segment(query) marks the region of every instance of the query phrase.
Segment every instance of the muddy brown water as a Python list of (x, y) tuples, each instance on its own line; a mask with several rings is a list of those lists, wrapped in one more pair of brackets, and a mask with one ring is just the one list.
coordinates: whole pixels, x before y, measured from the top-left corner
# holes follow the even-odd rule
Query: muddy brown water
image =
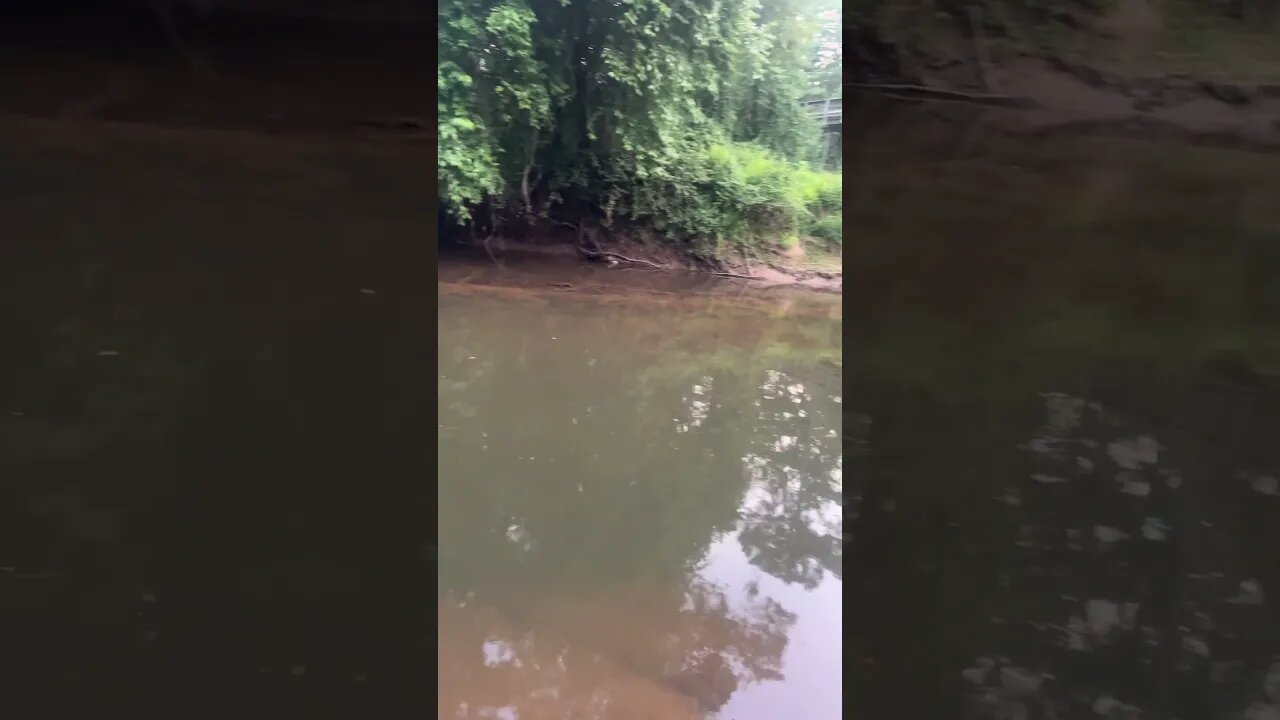
[(297, 711), (386, 716), (416, 700), (409, 693), (429, 667), (430, 583), (423, 555), (431, 537), (431, 412), (430, 258), (421, 241), (432, 220), (419, 147), (331, 138), (318, 142), (138, 126), (55, 123), (4, 118), (0, 144), (0, 213), (4, 235), (0, 278), (0, 593), (6, 697), (34, 718), (146, 710), (139, 717), (295, 716)]
[(982, 127), (939, 123), (866, 133), (845, 165), (861, 179), (846, 198), (858, 240), (847, 247), (848, 287), (845, 431), (852, 441), (847, 503), (846, 634), (848, 703), (854, 718), (1262, 719), (1280, 717), (1280, 446), (1280, 293), (1275, 279), (1280, 260), (1280, 165), (1274, 155), (1110, 136), (1009, 139)]
[(841, 351), (839, 298), (816, 293), (761, 293), (697, 276), (625, 280), (618, 270), (579, 269), (564, 288), (565, 273), (543, 274), (527, 266), (501, 270), (487, 260), (471, 265), (441, 264), (439, 317), (440, 567), (439, 718), (835, 718), (841, 715)]

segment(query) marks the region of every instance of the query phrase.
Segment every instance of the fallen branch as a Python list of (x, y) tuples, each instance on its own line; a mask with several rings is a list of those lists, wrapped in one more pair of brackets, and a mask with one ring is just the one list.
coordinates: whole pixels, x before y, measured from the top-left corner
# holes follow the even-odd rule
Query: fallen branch
[(665, 269), (662, 265), (641, 259), (632, 258), (616, 253), (604, 251), (590, 251), (583, 249), (582, 250), (589, 258), (610, 257), (623, 261), (636, 264), (644, 264), (661, 270)]
[(707, 274), (715, 276), (734, 278), (753, 280), (759, 280), (760, 278), (754, 276), (725, 272), (711, 272)]
[(377, 117), (356, 119), (356, 124), (367, 127), (392, 130), (427, 130), (428, 126), (425, 120), (411, 117), (393, 118), (378, 118)]
[(849, 83), (852, 88), (889, 94), (908, 99), (915, 97), (929, 99), (937, 99), (959, 101), (981, 104), (1014, 107), (1039, 107), (1038, 103), (1030, 98), (986, 93), (944, 89), (920, 85), (905, 84)]

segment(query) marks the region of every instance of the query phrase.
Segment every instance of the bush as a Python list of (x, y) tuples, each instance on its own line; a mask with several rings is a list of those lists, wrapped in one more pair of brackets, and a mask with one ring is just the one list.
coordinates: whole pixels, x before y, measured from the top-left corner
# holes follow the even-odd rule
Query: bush
[(795, 182), (800, 199), (811, 212), (822, 214), (839, 211), (842, 207), (842, 175), (838, 173), (814, 171), (803, 167), (796, 172)]
[(808, 234), (812, 237), (823, 241), (827, 249), (835, 249), (840, 247), (842, 243), (842, 216), (837, 213), (813, 220), (808, 229)]
[(835, 175), (836, 182), (821, 189), (814, 204), (817, 210), (826, 213), (837, 213), (841, 212), (843, 208), (842, 185), (840, 175)]
[(837, 173), (817, 172), (786, 161), (765, 148), (752, 144), (721, 142), (702, 146), (692, 137), (682, 146), (681, 161), (668, 166), (663, 173), (640, 179), (627, 175), (626, 163), (617, 163), (615, 181), (621, 188), (633, 184), (639, 188), (634, 194), (622, 194), (614, 214), (625, 214), (635, 221), (650, 222), (672, 240), (690, 239), (703, 253), (714, 254), (791, 243), (819, 215), (840, 211), (842, 177)]

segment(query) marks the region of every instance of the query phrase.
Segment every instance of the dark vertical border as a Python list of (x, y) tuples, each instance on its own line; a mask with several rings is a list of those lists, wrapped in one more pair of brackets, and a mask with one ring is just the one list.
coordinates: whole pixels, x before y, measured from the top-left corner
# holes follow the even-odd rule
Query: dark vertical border
[[(435, 689), (436, 446), (432, 430), (436, 301), (435, 178), (427, 174), (435, 155), (430, 5), (412, 0), (353, 0), (323, 3), (324, 18), (309, 14), (322, 5), (301, 0), (173, 0), (168, 18), (153, 13), (168, 0), (23, 0), (0, 4), (0, 112), (6, 125), (51, 122), (70, 132), (156, 127), (166, 132), (256, 133), (262, 146), (347, 133), (398, 134), (421, 174), (412, 177), (363, 160), (357, 170), (386, 187), (385, 199), (351, 199), (351, 214), (371, 218), (366, 237), (351, 231), (320, 239), (254, 223), (251, 205), (275, 203), (271, 196), (226, 200), (228, 243), (201, 245), (199, 258), (141, 244), (101, 250), (150, 284), (133, 288), (102, 270), (114, 291), (142, 308), (144, 333), (169, 336), (197, 378), (177, 400), (162, 457), (131, 457), (110, 448), (79, 467), (90, 510), (99, 510), (95, 488), (134, 467), (165, 467), (172, 484), (148, 484), (140, 497), (111, 498), (124, 507), (123, 535), (138, 574), (150, 581), (145, 592), (103, 572), (40, 575), (32, 556), (58, 571), (79, 561), (60, 550), (15, 546), (47, 539), (22, 529), (0, 533), (0, 564), (22, 562), (0, 581), (0, 684), (13, 717), (255, 718), (332, 717), (428, 717)], [(33, 306), (52, 301), (67, 305), (62, 316), (93, 313), (92, 300), (46, 293), (37, 283), (12, 281), (76, 272), (88, 240), (0, 232), (1, 353), (0, 406), (8, 416), (18, 398), (43, 399), (13, 383), (22, 372), (41, 379), (51, 316)], [(129, 98), (133, 88), (74, 74), (105, 54), (128, 67), (179, 66), (204, 55), (217, 67), (315, 63), (313, 74), (293, 87), (212, 80), (206, 96), (189, 84), (160, 82)], [(332, 259), (387, 252), (376, 295), (363, 296), (357, 262), (329, 321), (272, 303), (290, 291), (325, 297)], [(50, 211), (43, 228), (71, 228), (77, 216), (114, 218), (118, 225), (84, 229), (86, 236), (145, 234), (156, 207), (142, 196), (115, 207), (65, 205)], [(272, 339), (281, 362), (279, 395), (257, 382), (249, 345), (274, 311), (284, 316)], [(421, 32), (421, 52), (385, 53), (349, 29), (357, 24), (398, 36)], [(364, 686), (341, 687), (321, 678), (321, 668), (357, 656), (368, 677)], [(0, 164), (0, 193), (40, 195), (58, 177), (21, 177)], [(51, 490), (63, 490), (67, 462), (25, 468), (0, 453), (7, 480), (23, 473), (52, 477)], [(203, 262), (229, 268), (207, 284), (187, 285), (188, 275), (164, 275)], [(340, 218), (346, 197), (330, 191), (323, 206), (298, 208), (298, 214)], [(271, 582), (242, 593), (274, 568), (284, 571), (289, 598), (271, 596)], [(26, 518), (26, 497), (0, 510), (0, 522)], [(130, 188), (141, 179), (124, 173), (102, 182), (105, 189)], [(309, 438), (277, 430), (290, 423), (324, 431)], [(326, 553), (342, 554), (341, 571), (325, 577)], [(254, 674), (255, 662), (278, 653), (270, 674)], [(82, 389), (49, 385), (75, 404)], [(383, 75), (388, 90), (350, 78)], [(321, 39), (299, 51), (299, 35), (311, 32)], [(323, 540), (309, 550), (289, 542), (301, 537)], [(309, 570), (291, 575), (292, 558), (307, 560)], [(385, 95), (421, 92), (422, 103)], [(218, 195), (223, 189), (195, 186), (190, 192)], [(406, 118), (401, 108), (421, 106), (422, 114)], [(10, 324), (25, 303), (27, 322)], [(267, 569), (255, 575), (241, 570), (252, 563)], [(128, 347), (107, 349), (127, 362)], [(141, 617), (160, 629), (144, 634)], [(296, 660), (278, 650), (292, 642)], [(165, 311), (165, 297), (184, 311)], [(207, 128), (194, 117), (207, 108)]]

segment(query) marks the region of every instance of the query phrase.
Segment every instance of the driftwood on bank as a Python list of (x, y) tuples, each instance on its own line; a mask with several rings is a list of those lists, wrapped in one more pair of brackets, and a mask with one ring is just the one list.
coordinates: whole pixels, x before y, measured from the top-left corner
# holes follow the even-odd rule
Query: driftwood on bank
[(618, 253), (603, 251), (592, 251), (579, 247), (580, 251), (589, 259), (611, 258), (624, 262), (647, 265), (660, 270), (665, 269), (662, 265), (646, 260), (633, 258)]
[(1029, 108), (1038, 107), (1038, 103), (1030, 98), (989, 93), (954, 90), (911, 84), (869, 83), (848, 83), (854, 89), (880, 93), (904, 99), (939, 100), (954, 101), (996, 106)]

